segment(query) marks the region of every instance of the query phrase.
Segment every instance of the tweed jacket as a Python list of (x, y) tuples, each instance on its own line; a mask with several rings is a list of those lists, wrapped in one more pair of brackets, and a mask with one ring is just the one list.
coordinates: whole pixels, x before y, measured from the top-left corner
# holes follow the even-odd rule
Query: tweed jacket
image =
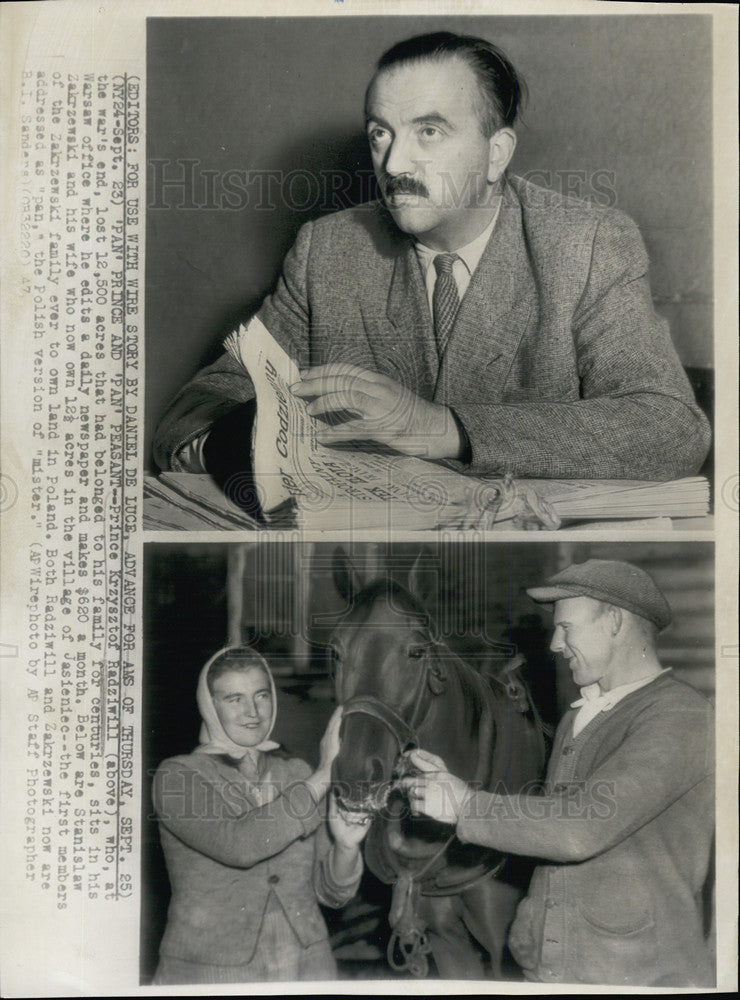
[(270, 753), (270, 777), (283, 792), (271, 802), (260, 806), (250, 794), (243, 776), (226, 756), (195, 753), (167, 759), (157, 770), (153, 786), (153, 796), (172, 892), (166, 928), (160, 948), (160, 954), (207, 965), (242, 965), (253, 958), (269, 893), (276, 895), (294, 931), (304, 948), (329, 936), (317, 900), (334, 908), (343, 905), (356, 893), (361, 872), (348, 884), (338, 883), (332, 876), (329, 837), (321, 814), (303, 781), (311, 771), (303, 761)]
[[(525, 477), (669, 479), (696, 472), (708, 450), (709, 432), (675, 352), (665, 323), (653, 310), (647, 274), (648, 260), (638, 229), (623, 213), (557, 195), (514, 176), (506, 181), (498, 220), (457, 314), (444, 354), (439, 356), (424, 282), (412, 239), (397, 228), (381, 203), (372, 202), (305, 224), (288, 256), (275, 292), (263, 302), (259, 317), (301, 366), (343, 360), (392, 376), (426, 399), (450, 406), (463, 426), (470, 443), (470, 464), (456, 467), (480, 475), (510, 472)], [(162, 468), (180, 469), (176, 453), (253, 395), (252, 385), (243, 370), (227, 354), (199, 373), (176, 397), (160, 425), (154, 443), (155, 461)]]
[[(714, 981), (713, 962), (703, 934), (701, 897), (710, 862), (714, 818), (713, 787), (713, 732), (711, 706), (701, 695), (666, 672), (593, 719), (575, 739), (572, 734), (575, 709), (567, 712), (558, 729), (548, 772), (548, 782), (556, 781), (543, 797), (523, 801), (477, 792), (465, 804), (456, 830), (460, 839), (547, 860), (534, 871), (527, 897), (521, 902), (510, 932), (510, 949), (530, 980), (554, 983), (590, 983), (653, 986), (711, 986)], [(568, 782), (556, 782), (564, 769), (573, 776)]]

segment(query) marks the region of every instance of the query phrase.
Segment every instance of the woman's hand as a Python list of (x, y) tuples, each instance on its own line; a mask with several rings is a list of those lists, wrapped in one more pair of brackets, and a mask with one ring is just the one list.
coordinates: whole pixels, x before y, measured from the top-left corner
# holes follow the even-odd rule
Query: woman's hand
[(337, 845), (349, 851), (353, 851), (357, 848), (368, 832), (372, 815), (368, 813), (352, 813), (343, 809), (335, 797), (331, 796), (329, 803), (328, 819), (329, 827)]
[(319, 770), (325, 770), (327, 775), (330, 773), (332, 764), (339, 752), (341, 743), (339, 734), (341, 726), (343, 708), (340, 704), (334, 711), (327, 725), (327, 727), (320, 743), (320, 755)]
[(370, 828), (371, 814), (355, 814), (345, 811), (333, 795), (329, 800), (328, 822), (334, 841), (332, 848), (332, 868), (335, 878), (345, 884), (355, 878), (359, 880), (362, 870), (362, 864), (359, 846)]
[(321, 741), (319, 754), (320, 758), (318, 767), (305, 782), (312, 790), (317, 803), (326, 794), (329, 788), (331, 777), (331, 767), (334, 760), (339, 753), (340, 743), (339, 733), (342, 719), (342, 707), (340, 704), (333, 712)]

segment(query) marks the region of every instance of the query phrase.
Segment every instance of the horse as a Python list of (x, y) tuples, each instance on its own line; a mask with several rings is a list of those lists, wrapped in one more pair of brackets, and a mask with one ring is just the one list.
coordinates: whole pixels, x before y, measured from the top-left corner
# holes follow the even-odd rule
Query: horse
[(498, 852), (458, 841), (451, 826), (411, 814), (406, 797), (396, 786), (408, 767), (404, 752), (416, 746), (441, 756), (452, 773), (484, 789), (515, 793), (541, 777), (545, 758), (543, 728), (524, 682), (510, 673), (486, 679), (441, 642), (419, 596), (388, 577), (364, 585), (344, 553), (338, 552), (334, 561), (334, 584), (348, 602), (348, 610), (333, 631), (329, 644), (336, 698), (343, 706), (340, 750), (332, 768), (333, 792), (344, 809), (371, 821), (363, 850), (367, 867), (383, 882), (394, 886), (389, 917), (392, 932), (387, 951), (390, 965), (420, 978), (428, 974), (430, 950), (441, 978), (486, 978), (487, 968), (479, 948), (487, 952), (492, 978), (501, 978), (506, 932), (526, 885), (507, 877), (516, 865)]

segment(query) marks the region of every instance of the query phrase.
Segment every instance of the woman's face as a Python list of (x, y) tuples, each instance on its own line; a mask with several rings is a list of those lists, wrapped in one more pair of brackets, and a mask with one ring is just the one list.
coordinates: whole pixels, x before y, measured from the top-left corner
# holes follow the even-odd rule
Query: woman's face
[(273, 710), (273, 703), (271, 685), (262, 667), (256, 666), (246, 670), (232, 671), (223, 674), (214, 681), (212, 697), (216, 712), (225, 732), (233, 742), (241, 746), (250, 747), (258, 745), (268, 736)]

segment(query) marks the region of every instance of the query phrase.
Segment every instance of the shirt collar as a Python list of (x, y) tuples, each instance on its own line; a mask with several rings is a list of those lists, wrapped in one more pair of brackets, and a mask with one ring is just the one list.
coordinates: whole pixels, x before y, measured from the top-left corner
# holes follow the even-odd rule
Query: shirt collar
[(600, 703), (601, 710), (607, 710), (628, 694), (648, 684), (662, 674), (668, 672), (667, 667), (657, 673), (633, 682), (617, 686), (602, 694), (599, 687), (598, 683), (591, 684), (580, 689), (581, 698), (571, 703), (571, 708), (578, 708), (588, 704)]
[[(499, 216), (501, 205), (500, 199), (498, 205), (490, 223), (482, 233), (468, 244), (454, 251), (465, 265), (470, 275), (472, 275), (482, 256)], [(434, 250), (419, 242), (415, 242), (415, 248), (425, 274), (433, 261), (440, 251)]]

